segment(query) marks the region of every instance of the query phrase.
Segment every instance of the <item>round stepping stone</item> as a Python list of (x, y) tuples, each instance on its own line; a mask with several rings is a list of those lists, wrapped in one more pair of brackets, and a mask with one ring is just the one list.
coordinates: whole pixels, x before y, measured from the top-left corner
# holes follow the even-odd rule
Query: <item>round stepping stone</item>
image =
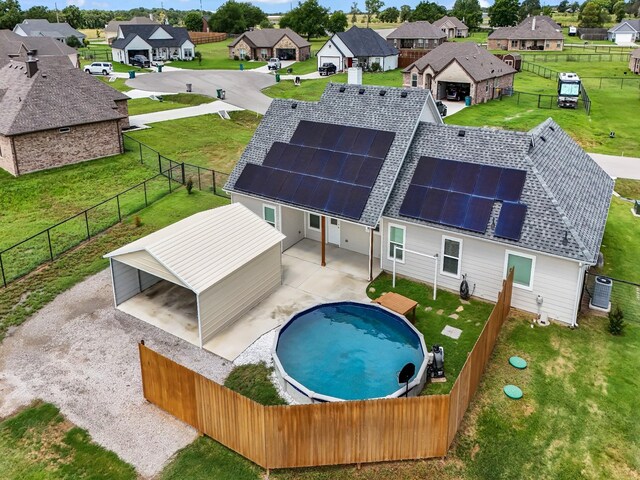
[(518, 387), (514, 385), (506, 385), (503, 389), (505, 394), (510, 398), (513, 399), (518, 399), (522, 398), (523, 394), (522, 390)]
[(514, 367), (518, 369), (525, 369), (527, 366), (527, 362), (522, 358), (518, 356), (513, 356), (509, 358), (509, 363)]

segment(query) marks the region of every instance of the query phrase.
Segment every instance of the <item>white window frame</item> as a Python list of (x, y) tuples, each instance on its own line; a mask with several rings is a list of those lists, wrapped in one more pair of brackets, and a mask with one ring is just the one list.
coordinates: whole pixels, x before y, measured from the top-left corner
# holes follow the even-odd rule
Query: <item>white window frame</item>
[[(308, 213), (307, 218), (307, 227), (309, 230), (316, 231), (321, 231), (321, 221), (322, 223), (321, 215), (319, 215), (312, 213)], [(317, 216), (320, 220), (318, 229), (312, 226), (311, 225), (311, 216)]]
[[(264, 221), (271, 225), (276, 229), (278, 230), (278, 218), (277, 209), (276, 205), (263, 203), (262, 206), (262, 217)], [(266, 218), (265, 211), (267, 208), (272, 209), (274, 213), (274, 224), (272, 225)]]
[[(460, 279), (462, 258), (463, 244), (463, 239), (443, 235), (441, 242), (441, 255), (442, 261), (438, 263), (440, 263), (440, 273), (445, 276), (448, 276), (453, 278)], [(445, 241), (447, 240), (457, 242), (459, 245), (459, 251), (457, 259), (458, 261), (458, 270), (456, 274), (451, 273), (444, 270), (445, 248)], [(446, 257), (455, 258), (448, 255)]]
[[(398, 263), (404, 264), (406, 259), (406, 245), (407, 241), (406, 232), (406, 227), (398, 224), (389, 223), (387, 231), (388, 231), (387, 244), (387, 260), (394, 262), (394, 257), (390, 254), (391, 248), (391, 228), (400, 228), (403, 232), (403, 242), (401, 246), (402, 250), (402, 259), (395, 258), (395, 261)], [(394, 244), (397, 242), (393, 242)]]
[(520, 252), (506, 249), (505, 252), (503, 279), (507, 279), (508, 269), (508, 261), (509, 255), (513, 255), (522, 257), (527, 258), (532, 260), (531, 270), (529, 286), (522, 285), (514, 281), (513, 286), (517, 288), (529, 291), (533, 290), (535, 275), (536, 260), (536, 256)]

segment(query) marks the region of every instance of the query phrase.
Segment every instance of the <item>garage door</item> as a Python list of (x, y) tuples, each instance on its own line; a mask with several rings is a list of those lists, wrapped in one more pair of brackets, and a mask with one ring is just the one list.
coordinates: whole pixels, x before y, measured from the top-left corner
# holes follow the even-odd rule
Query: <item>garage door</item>
[(622, 33), (620, 34), (616, 34), (616, 40), (615, 38), (616, 43), (632, 43), (632, 38), (633, 34), (631, 33)]
[(295, 60), (296, 58), (296, 50), (294, 49), (276, 49), (276, 56), (281, 60)]
[(320, 56), (319, 66), (325, 63), (332, 63), (336, 66), (338, 70), (342, 70), (340, 61), (340, 57), (336, 56), (322, 56), (321, 58)]

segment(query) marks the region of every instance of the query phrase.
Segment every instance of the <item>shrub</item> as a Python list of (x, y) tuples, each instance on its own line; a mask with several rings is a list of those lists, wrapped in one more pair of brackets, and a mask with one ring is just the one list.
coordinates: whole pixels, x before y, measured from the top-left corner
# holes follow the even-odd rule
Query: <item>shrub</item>
[(375, 62), (371, 64), (371, 71), (373, 72), (377, 72), (381, 70), (381, 66), (380, 63), (376, 62)]
[(257, 55), (254, 59), (256, 61), (260, 61), (260, 59)]
[(608, 328), (609, 332), (613, 335), (622, 335), (625, 327), (624, 316), (623, 312), (619, 306), (614, 306), (608, 314), (609, 323)]
[(233, 59), (236, 61), (239, 61), (239, 56), (235, 55), (234, 55)]
[(196, 51), (194, 54), (194, 57), (198, 60), (198, 64), (200, 65), (202, 61), (202, 53), (200, 51)]
[(190, 195), (192, 193), (193, 185), (193, 180), (190, 176), (185, 184), (187, 192)]
[(142, 226), (142, 221), (141, 219), (137, 214), (134, 218), (134, 223), (135, 227), (139, 227)]

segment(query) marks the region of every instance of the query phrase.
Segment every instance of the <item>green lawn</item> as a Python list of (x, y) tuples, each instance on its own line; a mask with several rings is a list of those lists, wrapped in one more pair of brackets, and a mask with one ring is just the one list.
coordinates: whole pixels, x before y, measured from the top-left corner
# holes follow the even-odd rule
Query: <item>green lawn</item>
[(227, 39), (226, 41), (197, 45), (195, 50), (202, 54), (202, 62), (196, 60), (190, 61), (175, 61), (167, 62), (167, 64), (173, 67), (196, 70), (213, 69), (238, 70), (242, 62), (244, 69), (254, 69), (266, 65), (266, 62), (246, 61), (237, 61), (229, 58), (229, 51), (228, 46), (234, 39)]
[(285, 405), (286, 403), (280, 396), (270, 379), (270, 376), (273, 371), (273, 367), (268, 367), (264, 362), (254, 364), (248, 364), (235, 367), (231, 372), (225, 381), (224, 385), (228, 388), (237, 392), (263, 405)]
[(617, 178), (615, 185), (615, 191), (625, 198), (634, 199), (640, 199), (640, 181), (636, 180)]
[(456, 38), (450, 39), (447, 41), (462, 42), (466, 42), (483, 43), (481, 44), (487, 43), (488, 31), (476, 31), (474, 32), (470, 32), (469, 36), (464, 38)]
[(136, 115), (148, 113), (175, 109), (199, 105), (215, 101), (215, 99), (205, 95), (186, 93), (181, 93), (173, 95), (165, 95), (162, 102), (148, 98), (133, 99), (128, 101), (129, 115)]
[(126, 80), (122, 78), (117, 78), (113, 81), (110, 81), (110, 77), (106, 76), (97, 76), (97, 78), (113, 88), (119, 91), (124, 92), (132, 90), (133, 89), (125, 84)]
[(51, 480), (57, 479), (132, 480), (136, 479), (136, 473), (132, 466), (123, 462), (114, 454), (93, 443), (86, 431), (76, 427), (64, 419), (57, 408), (50, 404), (35, 404), (14, 416), (0, 422), (0, 478), (8, 480), (16, 479)]

